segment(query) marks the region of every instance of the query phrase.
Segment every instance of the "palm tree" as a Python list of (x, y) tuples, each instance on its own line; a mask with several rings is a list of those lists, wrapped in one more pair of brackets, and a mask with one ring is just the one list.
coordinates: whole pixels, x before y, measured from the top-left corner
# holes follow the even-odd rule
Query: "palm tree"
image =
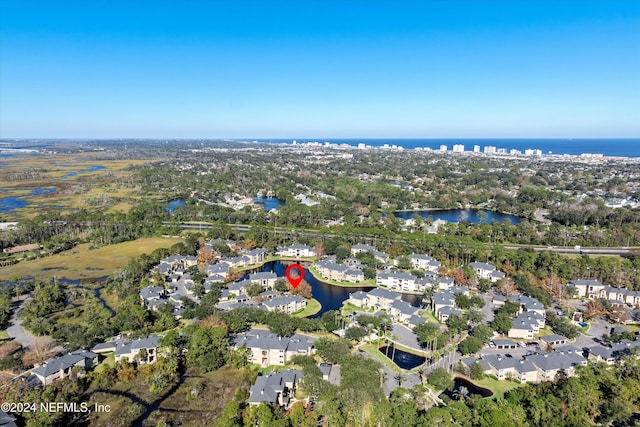
[(417, 371), (421, 381), (421, 384), (424, 385), (424, 380), (426, 376), (427, 370), (424, 366), (421, 366)]
[(460, 386), (459, 388), (453, 391), (452, 396), (457, 399), (463, 401), (469, 396), (469, 392), (468, 388), (464, 386)]
[(404, 381), (405, 377), (405, 376), (402, 372), (398, 372), (400, 373), (395, 374), (394, 378), (398, 383), (398, 387), (402, 387), (402, 382)]

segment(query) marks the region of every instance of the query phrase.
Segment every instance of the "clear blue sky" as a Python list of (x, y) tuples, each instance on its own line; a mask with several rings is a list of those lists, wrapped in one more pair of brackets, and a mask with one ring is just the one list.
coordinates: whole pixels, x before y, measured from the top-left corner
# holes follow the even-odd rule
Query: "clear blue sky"
[(272, 0), (176, 1), (109, 0), (56, 1), (0, 0), (0, 138), (36, 137), (307, 138), (369, 137), (640, 137), (640, 0), (384, 1), (276, 1)]

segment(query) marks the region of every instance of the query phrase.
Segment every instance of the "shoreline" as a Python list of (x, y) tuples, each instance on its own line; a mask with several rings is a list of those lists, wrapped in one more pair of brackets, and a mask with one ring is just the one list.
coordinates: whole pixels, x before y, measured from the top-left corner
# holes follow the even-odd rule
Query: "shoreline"
[(344, 282), (332, 281), (323, 277), (311, 264), (307, 269), (312, 275), (315, 279), (327, 285), (340, 287), (347, 288), (374, 288), (378, 287), (375, 283), (357, 282)]

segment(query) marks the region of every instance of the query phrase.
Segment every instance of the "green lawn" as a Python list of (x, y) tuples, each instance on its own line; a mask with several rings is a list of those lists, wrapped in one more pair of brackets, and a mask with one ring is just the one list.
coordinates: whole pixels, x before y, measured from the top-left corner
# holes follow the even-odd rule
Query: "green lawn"
[(554, 334), (553, 333), (548, 325), (543, 328), (541, 328), (539, 333), (538, 336), (539, 337), (550, 335)]
[(426, 318), (429, 322), (436, 323), (442, 323), (438, 321), (433, 314), (430, 309), (426, 309), (421, 315), (422, 317)]
[(520, 384), (506, 380), (496, 380), (485, 376), (482, 380), (472, 380), (472, 382), (482, 387), (487, 388), (493, 391), (494, 395), (492, 397), (500, 398), (504, 397), (505, 392), (506, 392), (522, 385)]
[(392, 370), (396, 372), (400, 372), (400, 369), (393, 361), (388, 358), (378, 350), (378, 346), (370, 344), (363, 344), (358, 348), (373, 356), (373, 358), (385, 366)]
[(307, 305), (304, 309), (293, 314), (293, 316), (298, 317), (307, 317), (313, 315), (317, 313), (321, 310), (322, 306), (321, 305), (316, 299), (311, 298), (307, 300)]
[(0, 341), (8, 340), (9, 339), (8, 332), (5, 330), (0, 330)]

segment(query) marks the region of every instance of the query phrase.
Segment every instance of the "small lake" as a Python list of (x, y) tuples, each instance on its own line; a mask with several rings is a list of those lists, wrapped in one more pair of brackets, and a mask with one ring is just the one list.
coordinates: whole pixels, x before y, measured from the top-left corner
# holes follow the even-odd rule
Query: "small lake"
[(456, 400), (458, 398), (454, 395), (454, 391), (459, 390), (462, 386), (466, 387), (469, 392), (468, 398), (474, 395), (478, 395), (484, 398), (492, 396), (493, 392), (490, 390), (476, 385), (464, 378), (458, 377), (454, 377), (454, 385), (453, 389), (444, 391), (444, 395), (445, 394), (452, 399)]
[(180, 199), (178, 199), (172, 201), (165, 205), (165, 210), (171, 214), (173, 214), (176, 208), (183, 206), (186, 204), (184, 200)]
[(482, 222), (490, 224), (493, 221), (501, 222), (505, 220), (509, 221), (512, 225), (516, 225), (521, 222), (521, 218), (517, 216), (488, 210), (478, 209), (452, 209), (448, 210), (428, 210), (406, 211), (398, 211), (393, 214), (397, 217), (404, 219), (411, 219), (415, 214), (424, 218), (431, 217), (435, 220), (439, 219), (449, 222), (459, 222), (468, 221), (475, 224)]
[[(331, 310), (339, 310), (343, 302), (349, 298), (350, 294), (359, 291), (369, 292), (374, 287), (344, 287), (327, 284), (315, 278), (307, 268), (305, 269), (304, 279), (310, 284), (312, 291), (312, 297), (319, 301), (322, 307), (318, 313), (309, 317), (314, 318), (319, 317), (324, 313)], [(274, 261), (266, 263), (260, 270), (266, 272), (275, 272), (278, 277), (285, 278), (285, 271), (289, 263), (284, 263), (280, 261)], [(401, 299), (415, 306), (420, 306), (421, 301), (421, 297), (417, 295), (403, 294)], [(308, 266), (310, 262), (299, 262), (304, 267)]]
[(285, 202), (279, 199), (271, 197), (267, 198), (263, 197), (257, 197), (253, 199), (256, 203), (262, 204), (264, 208), (264, 210), (269, 211), (273, 209), (277, 209), (281, 206), (285, 205)]
[(426, 361), (425, 357), (418, 356), (398, 349), (392, 346), (384, 346), (380, 348), (379, 347), (379, 351), (396, 364), (400, 368), (409, 370), (417, 367), (421, 365)]

